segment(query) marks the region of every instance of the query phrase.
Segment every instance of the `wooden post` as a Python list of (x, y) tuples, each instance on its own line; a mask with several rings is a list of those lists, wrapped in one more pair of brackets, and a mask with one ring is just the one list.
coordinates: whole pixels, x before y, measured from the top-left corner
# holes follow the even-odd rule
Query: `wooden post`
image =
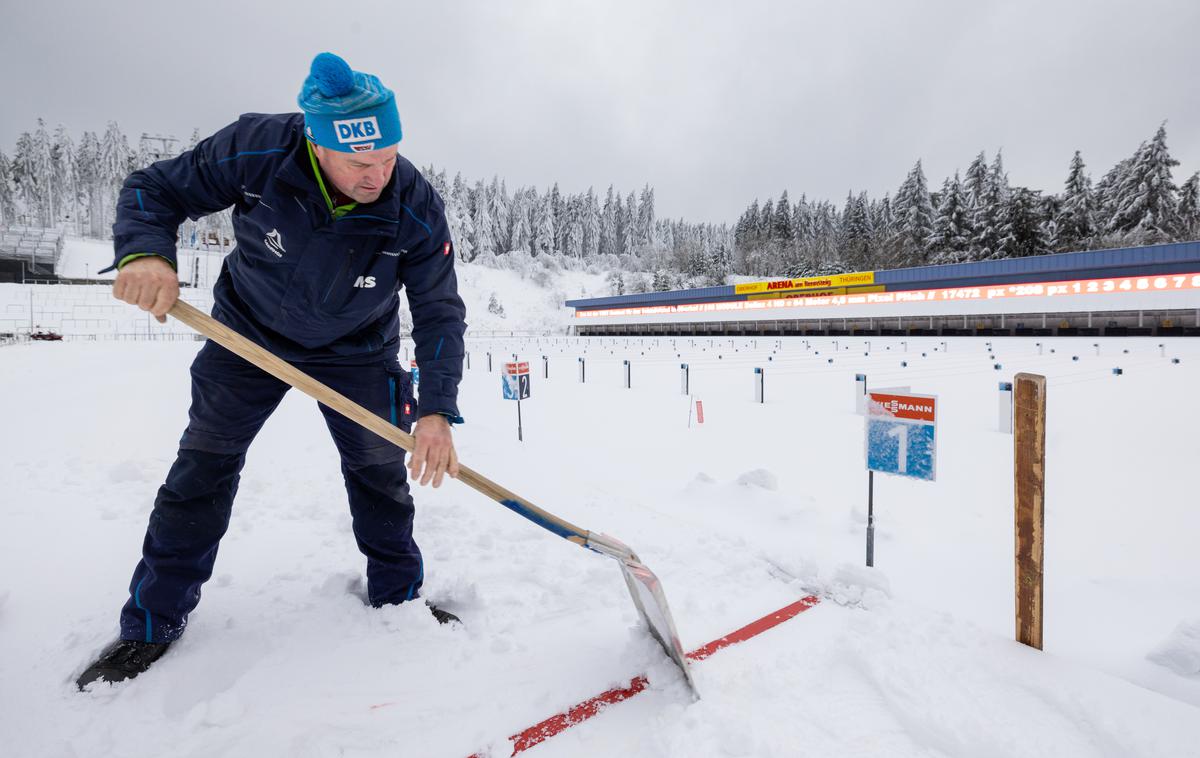
[(1021, 373), (1014, 377), (1015, 573), (1015, 631), (1017, 641), (1040, 650), (1043, 646), (1043, 590), (1045, 461), (1046, 378), (1040, 375)]

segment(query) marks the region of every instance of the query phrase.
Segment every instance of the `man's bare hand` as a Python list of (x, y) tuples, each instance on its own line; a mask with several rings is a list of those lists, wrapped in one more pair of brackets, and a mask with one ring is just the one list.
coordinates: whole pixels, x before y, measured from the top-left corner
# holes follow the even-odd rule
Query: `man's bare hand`
[(166, 260), (157, 256), (147, 256), (132, 260), (121, 268), (114, 283), (113, 294), (115, 298), (134, 305), (153, 314), (160, 323), (166, 323), (166, 314), (178, 298), (180, 289), (177, 274)]
[(414, 433), (417, 444), (408, 464), (411, 479), (423, 486), (432, 481), (433, 487), (437, 488), (441, 485), (444, 475), (448, 474), (452, 478), (458, 478), (459, 466), (456, 452), (454, 448), (450, 424), (446, 418), (439, 414), (431, 414), (418, 420)]

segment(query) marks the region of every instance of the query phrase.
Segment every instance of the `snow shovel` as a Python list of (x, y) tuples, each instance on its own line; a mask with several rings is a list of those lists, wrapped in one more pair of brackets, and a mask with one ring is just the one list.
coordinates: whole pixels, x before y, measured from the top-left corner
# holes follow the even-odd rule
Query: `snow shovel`
[[(552, 533), (617, 561), (637, 609), (654, 637), (680, 669), (691, 691), (698, 696), (661, 584), (656, 576), (629, 547), (614, 538), (582, 529), (536, 506), (460, 463), (458, 480)], [(323, 384), (182, 300), (177, 300), (168, 313), (185, 324), (256, 366), (385, 439), (411, 453), (415, 447), (414, 437)]]

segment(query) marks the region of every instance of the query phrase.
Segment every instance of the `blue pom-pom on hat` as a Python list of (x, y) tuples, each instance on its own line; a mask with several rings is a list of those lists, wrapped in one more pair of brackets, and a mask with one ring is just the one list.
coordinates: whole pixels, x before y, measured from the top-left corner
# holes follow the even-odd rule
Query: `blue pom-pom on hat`
[(314, 81), (317, 87), (325, 97), (341, 97), (350, 93), (354, 87), (354, 72), (346, 61), (333, 53), (321, 52), (313, 59), (310, 70), (310, 76)]
[(352, 70), (347, 62), (333, 53), (323, 52), (314, 58), (297, 100), (305, 115), (306, 135), (317, 145), (343, 152), (366, 152), (398, 143), (403, 137), (393, 92), (382, 84), (376, 76)]

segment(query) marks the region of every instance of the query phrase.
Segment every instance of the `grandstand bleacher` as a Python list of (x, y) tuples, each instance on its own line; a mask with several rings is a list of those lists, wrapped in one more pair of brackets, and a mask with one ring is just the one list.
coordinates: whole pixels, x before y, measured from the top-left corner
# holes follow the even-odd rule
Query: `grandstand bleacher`
[(52, 280), (56, 278), (55, 272), (62, 254), (65, 236), (61, 229), (49, 229), (37, 227), (13, 227), (0, 228), (0, 282), (21, 282), (29, 279)]

